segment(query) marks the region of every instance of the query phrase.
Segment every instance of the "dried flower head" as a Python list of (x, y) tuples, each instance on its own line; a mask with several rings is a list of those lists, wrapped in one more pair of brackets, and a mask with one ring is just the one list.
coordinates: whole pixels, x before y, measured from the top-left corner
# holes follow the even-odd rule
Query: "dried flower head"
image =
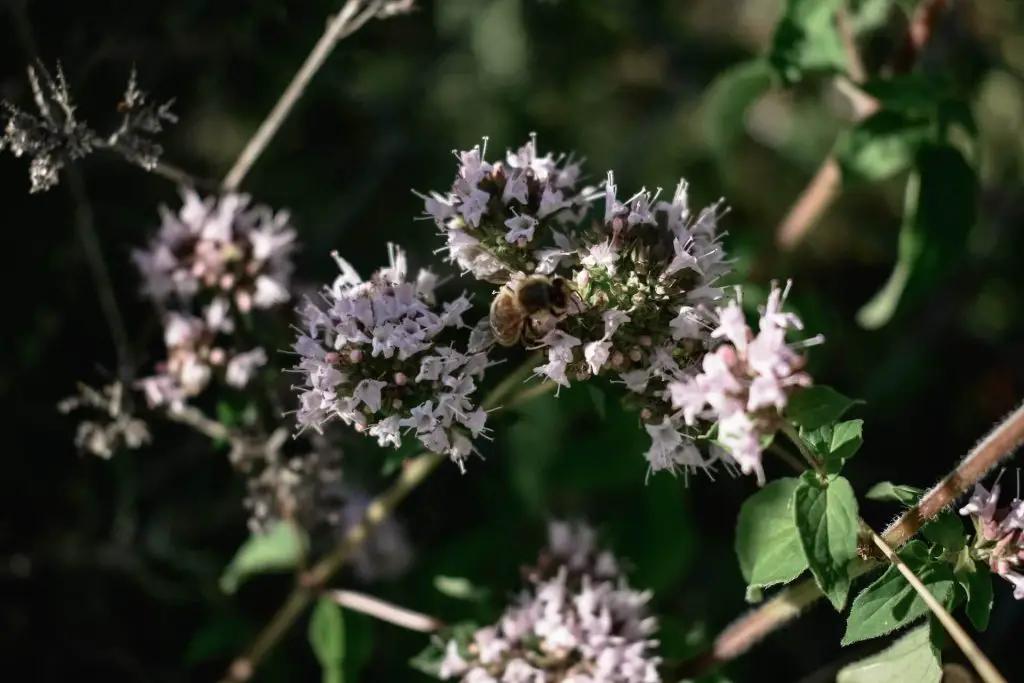
[(462, 353), (451, 342), (451, 332), (466, 326), (461, 317), (472, 306), (464, 294), (438, 307), (434, 303), (435, 275), (422, 270), (415, 281), (408, 281), (405, 253), (390, 244), (390, 266), (378, 271), (365, 282), (346, 261), (333, 254), (343, 274), (322, 295), (322, 306), (308, 299), (300, 310), (302, 325), (294, 350), (302, 357), (296, 371), (303, 375), (297, 418), (300, 428), (320, 429), (328, 420), (337, 419), (377, 438), (379, 444), (400, 447), (403, 434), (412, 432), (429, 451), (449, 454), (462, 468), (465, 458), (475, 450), (471, 441), (485, 431), (486, 413), (475, 405), (473, 395), (489, 361), (484, 353)]
[(6, 146), (16, 157), (31, 156), (30, 169), (31, 192), (48, 190), (58, 182), (60, 170), (68, 163), (84, 157), (98, 149), (110, 149), (120, 154), (131, 162), (150, 170), (156, 165), (163, 149), (150, 138), (161, 131), (165, 122), (173, 123), (178, 119), (170, 110), (171, 102), (156, 105), (147, 102), (145, 94), (138, 88), (134, 68), (118, 109), (121, 119), (114, 131), (105, 135), (98, 133), (76, 116), (76, 110), (60, 64), (54, 79), (42, 63), (34, 67), (28, 67), (28, 75), (38, 115), (31, 114), (7, 102), (0, 103), (6, 117), (3, 136), (0, 140), (0, 151)]
[(959, 510), (960, 515), (971, 517), (978, 533), (971, 553), (978, 559), (987, 561), (992, 572), (1014, 585), (1014, 599), (1024, 600), (1024, 501), (1015, 498), (1007, 506), (999, 507), (1000, 486), (997, 480), (990, 492), (980, 484), (976, 484), (968, 503)]
[(97, 419), (84, 420), (78, 424), (75, 440), (76, 447), (103, 458), (108, 459), (121, 448), (136, 449), (150, 441), (150, 434), (146, 423), (130, 414), (124, 403), (124, 387), (119, 381), (98, 390), (83, 384), (79, 384), (79, 394), (65, 399), (58, 403), (58, 410), (66, 414), (76, 410), (87, 409), (98, 414)]
[(289, 289), (296, 232), (290, 225), (290, 214), (286, 211), (275, 212), (263, 205), (250, 206), (250, 196), (231, 194), (203, 199), (191, 188), (181, 188), (183, 203), (177, 214), (161, 206), (162, 223), (158, 232), (146, 250), (136, 250), (132, 256), (143, 277), (143, 292), (159, 305), (166, 305), (173, 296), (177, 304), (188, 304), (197, 299), (215, 311), (227, 325), (232, 309), (245, 313), (254, 308), (265, 309), (287, 302), (290, 298)]
[[(299, 525), (308, 535), (314, 552), (334, 547), (350, 528), (362, 519), (371, 497), (343, 480), (341, 452), (333, 449), (321, 449), (300, 457), (286, 458), (275, 448), (264, 453), (261, 459), (247, 462), (247, 494), (244, 504), (250, 513), (249, 528), (253, 534), (267, 533), (273, 526), (283, 520), (289, 520)], [(356, 548), (350, 561), (355, 577), (364, 582), (393, 579), (405, 572), (413, 560), (413, 551), (404, 527), (391, 515), (376, 525), (368, 537)]]
[(780, 289), (774, 282), (766, 305), (761, 311), (758, 334), (754, 334), (746, 322), (740, 301), (734, 300), (717, 310), (718, 325), (710, 335), (725, 342), (703, 357), (699, 371), (686, 374), (669, 384), (669, 397), (678, 412), (671, 417), (672, 422), (692, 426), (699, 420), (717, 422), (717, 441), (746, 474), (756, 473), (759, 484), (765, 483), (761, 462), (762, 451), (783, 422), (783, 414), (791, 395), (812, 383), (811, 377), (804, 371), (805, 360), (798, 350), (824, 340), (820, 335), (797, 343), (786, 343), (786, 333), (788, 329), (803, 330), (803, 324), (797, 315), (781, 311), (792, 282), (787, 282), (785, 289)]
[(478, 630), (466, 646), (454, 641), (448, 643), (440, 669), (441, 679), (457, 679), (465, 683), (494, 683), (512, 681), (538, 683), (656, 683), (661, 680), (657, 668), (662, 661), (653, 652), (659, 643), (649, 638), (657, 629), (657, 621), (645, 609), (651, 593), (631, 590), (613, 555), (596, 550), (593, 531), (585, 526), (556, 522), (549, 527), (549, 546), (529, 576), (529, 588), (522, 593), (516, 605), (508, 608), (497, 624)]

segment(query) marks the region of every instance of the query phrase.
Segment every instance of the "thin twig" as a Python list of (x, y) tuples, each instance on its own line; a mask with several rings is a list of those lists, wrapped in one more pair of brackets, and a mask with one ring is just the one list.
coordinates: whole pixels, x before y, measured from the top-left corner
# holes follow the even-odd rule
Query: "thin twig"
[(429, 633), (436, 631), (444, 626), (443, 622), (431, 616), (416, 612), (361, 593), (345, 590), (335, 590), (324, 593), (340, 606), (410, 630)]
[(929, 590), (886, 542), (875, 532), (871, 531), (872, 540), (890, 562), (894, 565), (925, 603), (960, 648), (985, 683), (1007, 683), (1005, 679), (964, 630)]
[[(243, 656), (236, 659), (223, 678), (221, 683), (242, 683), (248, 680), (260, 663), (299, 617), (333, 575), (337, 572), (380, 522), (384, 520), (410, 492), (418, 486), (448, 457), (444, 454), (427, 453), (407, 462), (394, 484), (370, 503), (358, 523), (349, 528), (342, 542), (308, 571), (304, 573), (290, 595)], [(481, 403), (481, 408), (487, 411), (498, 410), (500, 401), (521, 381), (524, 374), (532, 371), (536, 356), (532, 356), (494, 388)]]
[[(131, 384), (134, 373), (131, 347), (125, 324), (118, 305), (109, 271), (95, 227), (93, 214), (84, 180), (74, 163), (69, 163), (66, 169), (69, 191), (73, 204), (73, 222), (85, 256), (104, 317), (114, 345), (118, 360), (118, 378), (127, 385)], [(33, 28), (24, 2), (16, 2), (11, 9), (22, 46), (31, 63), (39, 63), (39, 53), (34, 36)]]
[(282, 606), (259, 635), (246, 653), (232, 664), (223, 679), (223, 683), (241, 683), (249, 679), (257, 667), (317, 595), (322, 587), (369, 535), (378, 524), (385, 519), (396, 506), (448, 457), (442, 453), (427, 453), (409, 462), (393, 485), (370, 503), (359, 523), (349, 528), (343, 542), (304, 575)]
[(222, 182), (223, 191), (231, 192), (236, 190), (275, 135), (311, 81), (333, 50), (337, 42), (355, 31), (376, 15), (387, 2), (383, 0), (374, 0), (357, 16), (363, 0), (348, 0), (341, 10), (328, 24), (326, 30), (277, 102), (243, 150)]
[[(219, 189), (219, 185), (217, 181), (205, 178), (199, 178), (176, 166), (159, 159), (152, 168), (144, 169), (153, 174), (166, 179), (180, 186), (186, 186), (209, 191), (215, 191)], [(122, 144), (118, 143), (112, 146), (103, 148), (124, 158), (128, 158), (129, 153)], [(139, 164), (132, 164), (141, 168)]]
[[(841, 187), (841, 170), (834, 154), (830, 154), (824, 161), (777, 228), (776, 240), (779, 248), (785, 251), (791, 250), (804, 239), (807, 233), (817, 222), (838, 195)], [(853, 124), (860, 123), (878, 109), (878, 102), (855, 87), (865, 81), (867, 73), (855, 42), (851, 23), (845, 9), (841, 7), (836, 15), (837, 31), (840, 35), (846, 56), (849, 79), (844, 76), (836, 77), (836, 87), (847, 96), (853, 111), (852, 116)]]
[[(956, 469), (922, 497), (921, 501), (889, 526), (881, 536), (890, 547), (899, 548), (912, 538), (921, 527), (949, 505), (1002, 460), (1011, 455), (1024, 440), (1024, 403), (998, 425), (973, 449), (968, 453)], [(823, 596), (813, 579), (807, 578), (792, 584), (751, 612), (737, 620), (719, 634), (708, 651), (697, 657), (688, 664), (687, 673), (693, 676), (703, 674), (741, 655), (763, 639), (796, 618)], [(877, 566), (877, 562), (865, 562), (854, 566), (852, 579), (861, 576)]]
[[(791, 251), (802, 241), (837, 197), (841, 186), (841, 172), (835, 156), (829, 154), (780, 224), (776, 233), (776, 243), (782, 251)], [(854, 125), (864, 120), (879, 109), (879, 103), (858, 88), (867, 79), (867, 73), (855, 43), (851, 23), (844, 7), (839, 9), (836, 18), (837, 27), (847, 58), (848, 80), (841, 75), (836, 81), (836, 88), (848, 97), (852, 108), (852, 120)], [(950, 0), (924, 0), (916, 9), (900, 47), (892, 57), (886, 71), (901, 73), (908, 71), (931, 36), (938, 19), (948, 6)]]

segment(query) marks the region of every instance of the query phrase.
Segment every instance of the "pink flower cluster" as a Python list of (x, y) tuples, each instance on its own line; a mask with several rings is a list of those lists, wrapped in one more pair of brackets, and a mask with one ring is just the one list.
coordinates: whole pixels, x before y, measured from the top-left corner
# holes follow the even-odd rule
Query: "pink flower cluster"
[(784, 290), (773, 284), (766, 306), (761, 311), (757, 335), (747, 325), (739, 299), (731, 301), (724, 307), (718, 308), (718, 327), (711, 332), (711, 338), (721, 338), (726, 342), (704, 356), (702, 362), (702, 372), (670, 383), (668, 391), (673, 405), (686, 424), (692, 426), (699, 420), (717, 421), (717, 441), (746, 474), (756, 473), (759, 484), (765, 483), (760, 455), (783, 421), (783, 413), (793, 392), (810, 385), (813, 381), (804, 370), (805, 360), (798, 349), (824, 340), (819, 336), (794, 344), (786, 343), (786, 332), (791, 329), (802, 330), (804, 326), (797, 315), (781, 311), (791, 284), (787, 283)]
[(1014, 598), (1018, 600), (1024, 599), (1024, 575), (1020, 571), (1024, 562), (1024, 500), (1015, 499), (1006, 507), (997, 507), (1000, 490), (998, 481), (989, 492), (980, 484), (976, 484), (972, 495), (967, 504), (959, 510), (961, 515), (972, 517), (983, 540), (979, 547), (980, 554), (987, 560), (992, 571), (1014, 585)]

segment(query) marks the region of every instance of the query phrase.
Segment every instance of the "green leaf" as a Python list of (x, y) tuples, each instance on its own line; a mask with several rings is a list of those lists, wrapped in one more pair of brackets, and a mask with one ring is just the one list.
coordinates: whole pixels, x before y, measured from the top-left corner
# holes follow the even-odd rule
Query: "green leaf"
[(309, 621), (308, 638), (312, 649), (322, 669), (323, 683), (343, 683), (344, 679), (345, 633), (343, 617), (341, 607), (327, 597), (321, 597), (316, 602)]
[(836, 73), (846, 71), (846, 54), (835, 24), (835, 14), (842, 4), (842, 0), (786, 0), (781, 17), (777, 23), (767, 58), (769, 63), (786, 83), (794, 83), (811, 73)]
[(841, 133), (836, 142), (834, 153), (846, 181), (860, 181), (879, 182), (911, 168), (919, 145), (934, 133), (932, 120), (912, 117), (883, 109)]
[(481, 602), (486, 600), (490, 594), (490, 590), (485, 587), (478, 587), (466, 578), (459, 577), (439, 576), (434, 577), (434, 586), (436, 590), (445, 595), (452, 598), (472, 602)]
[[(842, 646), (868, 639), (885, 635), (918, 619), (928, 612), (928, 608), (895, 566), (890, 565), (882, 575), (855, 598), (852, 604)], [(934, 560), (928, 556), (928, 549), (922, 541), (913, 540), (897, 553), (939, 602), (945, 602), (954, 586), (953, 572), (948, 564)]]
[(921, 120), (926, 120), (936, 115), (943, 102), (948, 101), (951, 96), (951, 91), (946, 85), (935, 78), (921, 73), (909, 73), (885, 78), (876, 78), (869, 80), (861, 86), (861, 90), (878, 102), (882, 110)]
[(736, 550), (742, 574), (750, 587), (758, 588), (791, 581), (806, 569), (808, 564), (801, 548), (793, 511), (793, 495), (801, 482), (795, 478), (783, 478), (770, 482), (745, 501), (740, 511), (736, 537)]
[(291, 523), (281, 521), (265, 534), (255, 534), (250, 536), (236, 553), (230, 564), (220, 579), (220, 588), (226, 593), (234, 593), (242, 582), (252, 575), (285, 571), (295, 568), (306, 551), (307, 541), (299, 528)]
[(943, 675), (942, 668), (936, 652), (930, 643), (928, 626), (922, 626), (909, 631), (884, 650), (877, 654), (845, 667), (838, 672), (835, 683), (904, 683), (909, 680), (918, 683), (940, 683)]
[(896, 501), (908, 506), (915, 505), (924, 491), (918, 488), (906, 485), (896, 485), (890, 482), (880, 482), (871, 488), (864, 496), (868, 499), (882, 501)]
[(848, 567), (857, 555), (858, 514), (856, 497), (848, 481), (841, 477), (830, 477), (827, 483), (822, 483), (814, 473), (808, 472), (803, 475), (793, 497), (793, 513), (802, 550), (818, 585), (839, 612), (845, 607), (851, 584)]
[(904, 215), (899, 236), (897, 262), (886, 284), (857, 314), (858, 324), (868, 329), (879, 329), (890, 320), (904, 299), (922, 298), (931, 292), (931, 286), (962, 260), (968, 236), (977, 216), (979, 188), (976, 173), (959, 150), (950, 145), (929, 143), (921, 146), (915, 158), (916, 171), (908, 179), (905, 196)]
[(761, 59), (755, 59), (734, 65), (718, 75), (706, 90), (703, 99), (701, 122), (703, 136), (712, 152), (720, 157), (726, 154), (745, 129), (746, 111), (764, 94), (773, 87), (775, 73), (767, 62)]
[(837, 420), (852, 407), (861, 402), (847, 397), (827, 386), (818, 385), (806, 388), (794, 394), (788, 403), (786, 415), (793, 424), (805, 430), (814, 430)]
[(863, 442), (863, 420), (857, 419), (838, 423), (833, 430), (830, 448), (830, 457), (844, 462), (856, 454)]
[(845, 462), (857, 452), (863, 442), (862, 436), (863, 420), (858, 419), (842, 422), (834, 425), (826, 424), (814, 430), (800, 430), (800, 436), (824, 465), (827, 474), (838, 474)]
[(962, 519), (955, 513), (946, 509), (922, 527), (921, 532), (926, 539), (940, 546), (946, 550), (955, 552), (963, 548), (967, 540)]
[(983, 562), (975, 562), (971, 556), (969, 549), (965, 547), (962, 552), (954, 568), (954, 574), (966, 597), (966, 606), (965, 611), (971, 622), (978, 631), (983, 631), (987, 628), (993, 603), (993, 590), (991, 573), (987, 565)]

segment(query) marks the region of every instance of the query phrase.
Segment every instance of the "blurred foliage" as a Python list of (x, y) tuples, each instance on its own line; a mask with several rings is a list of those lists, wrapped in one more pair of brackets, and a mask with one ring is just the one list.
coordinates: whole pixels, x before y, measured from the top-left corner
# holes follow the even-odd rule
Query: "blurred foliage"
[[(612, 168), (622, 188), (671, 187), (684, 175), (698, 205), (725, 195), (731, 210), (724, 222), (739, 282), (750, 281), (749, 302), (774, 278), (796, 280), (791, 301), (811, 331), (828, 339), (810, 355), (816, 379), (865, 400), (862, 451), (845, 472), (859, 493), (883, 479), (927, 487), (1022, 396), (1024, 213), (1024, 13), (1016, 2), (955, 3), (921, 58), (924, 73), (938, 71), (969, 112), (922, 110), (915, 84), (875, 91), (883, 110), (835, 141), (848, 116), (829, 94), (824, 76), (845, 66), (822, 1), (424, 0), (413, 15), (373, 22), (339, 45), (244, 186), (263, 202), (292, 209), (303, 246), (297, 270), (308, 284), (334, 276), (329, 251), (336, 248), (364, 274), (380, 263), (388, 240), (408, 247), (414, 267), (434, 261), (435, 234), (411, 190), (443, 189), (454, 172), (453, 148), (468, 149), (487, 134), (495, 151), (518, 146), (535, 130), (544, 150), (577, 151), (595, 180)], [(6, 251), (16, 262), (3, 273), (8, 322), (0, 378), (8, 465), (0, 528), (0, 663), (36, 682), (101, 675), (107, 681), (185, 681), (217, 677), (281, 602), (292, 581), (282, 576), (252, 577), (229, 597), (217, 581), (246, 536), (241, 487), (221, 452), (181, 426), (156, 425), (153, 446), (105, 462), (75, 454), (74, 423), (54, 409), (79, 380), (100, 383), (117, 367), (111, 339), (88, 269), (66, 187), (30, 197), (23, 162), (4, 155), (0, 160)], [(364, 586), (347, 574), (337, 581), (446, 621), (493, 619), (541, 545), (548, 515), (586, 517), (634, 568), (634, 584), (655, 590), (665, 658), (675, 664), (696, 652), (745, 608), (743, 578), (733, 551), (740, 503), (756, 490), (752, 479), (654, 476), (645, 482), (644, 433), (616, 403), (582, 385), (495, 416), (493, 441), (465, 475), (445, 467), (398, 510), (418, 552), (414, 567), (400, 579)], [(336, 0), (119, 3), (28, 0), (26, 9), (43, 60), (61, 60), (86, 120), (115, 97), (134, 63), (143, 88), (160, 100), (174, 97), (181, 120), (164, 138), (166, 159), (201, 176), (222, 176), (340, 5)], [(161, 354), (157, 320), (141, 297), (127, 255), (158, 224), (157, 204), (177, 202), (173, 185), (112, 158), (90, 157), (82, 167), (101, 242), (141, 372)], [(325, 658), (348, 681), (428, 680), (406, 665), (427, 638), (353, 613), (320, 609), (317, 656), (296, 628), (260, 670), (259, 681), (312, 680)], [(839, 650), (842, 623), (820, 608), (729, 667), (733, 680), (790, 680), (864, 656), (870, 649)], [(779, 252), (774, 233), (786, 211), (833, 146), (867, 183), (848, 177), (843, 193), (794, 253)], [(999, 582), (991, 624), (977, 642), (1011, 681), (1024, 676), (1013, 636), (1024, 614)], [(0, 3), (0, 97), (27, 104), (25, 27), (13, 19), (14, 0)], [(853, 18), (870, 72), (885, 63), (903, 29), (883, 0), (859, 0)], [(907, 148), (908, 134), (880, 149), (860, 144), (857, 131), (872, 127), (915, 132), (938, 119), (977, 123), (978, 139), (962, 149), (954, 133)], [(856, 314), (885, 284), (898, 260), (917, 274), (877, 330), (862, 328)], [(347, 474), (368, 490), (380, 490), (383, 454), (367, 439), (345, 440)], [(926, 215), (974, 185), (948, 181), (968, 159), (980, 168), (978, 216)], [(437, 589), (436, 576), (487, 589), (469, 601)], [(780, 90), (797, 62), (822, 74)], [(903, 214), (907, 174), (916, 174), (916, 212)], [(892, 511), (867, 501), (861, 515), (878, 527)], [(769, 478), (787, 473), (782, 463), (768, 462)]]

